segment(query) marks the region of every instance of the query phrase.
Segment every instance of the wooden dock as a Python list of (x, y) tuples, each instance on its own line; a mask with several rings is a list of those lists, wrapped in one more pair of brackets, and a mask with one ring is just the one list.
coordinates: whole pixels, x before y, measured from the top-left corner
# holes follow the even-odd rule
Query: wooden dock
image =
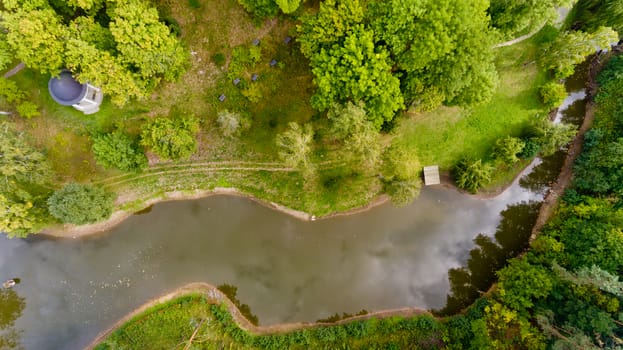
[(436, 185), (440, 184), (439, 166), (435, 165), (433, 166), (428, 166), (424, 167), (424, 181), (426, 186), (431, 185)]

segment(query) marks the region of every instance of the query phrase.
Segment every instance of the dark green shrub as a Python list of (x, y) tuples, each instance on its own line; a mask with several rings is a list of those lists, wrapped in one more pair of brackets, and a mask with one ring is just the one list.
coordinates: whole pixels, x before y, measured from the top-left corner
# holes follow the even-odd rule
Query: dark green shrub
[(604, 86), (611, 81), (617, 79), (623, 79), (623, 55), (619, 55), (611, 58), (610, 60), (604, 68), (599, 74), (597, 78), (597, 81), (600, 86)]
[(199, 0), (188, 0), (188, 2), (189, 6), (195, 9), (197, 9), (201, 7)]
[(226, 62), (226, 58), (224, 54), (220, 53), (217, 53), (211, 56), (213, 63), (219, 67), (220, 67), (224, 66)]
[(457, 165), (455, 169), (456, 183), (458, 187), (465, 189), (472, 193), (476, 193), (478, 189), (490, 182), (493, 169), (491, 165), (479, 159), (477, 160), (463, 160)]
[(527, 138), (529, 139), (523, 139), (524, 145), (523, 149), (522, 150), (518, 155), (519, 158), (524, 159), (529, 159), (534, 157), (538, 154), (540, 150), (540, 146), (538, 142), (531, 138)]
[(279, 10), (278, 6), (274, 0), (237, 0), (245, 9), (248, 12), (258, 19), (263, 19), (268, 17), (272, 17), (276, 16)]
[(106, 168), (114, 168), (126, 171), (139, 171), (143, 169), (147, 166), (147, 159), (142, 149), (134, 139), (128, 135), (120, 131), (116, 131), (108, 134), (99, 134), (94, 136), (92, 149), (96, 160), (98, 164)]
[(52, 196), (48, 199), (48, 209), (51, 215), (64, 223), (81, 224), (93, 223), (107, 219), (112, 214), (114, 195), (99, 187), (74, 183), (71, 183), (66, 185), (61, 189), (54, 192)]

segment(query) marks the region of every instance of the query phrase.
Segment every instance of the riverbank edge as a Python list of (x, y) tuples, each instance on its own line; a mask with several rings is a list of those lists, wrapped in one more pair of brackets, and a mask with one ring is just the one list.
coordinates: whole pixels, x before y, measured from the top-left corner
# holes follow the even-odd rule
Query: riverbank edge
[(388, 202), (390, 198), (386, 195), (381, 195), (364, 206), (355, 208), (345, 211), (332, 213), (321, 217), (317, 217), (311, 214), (284, 206), (277, 203), (261, 199), (232, 187), (217, 187), (207, 190), (196, 190), (191, 193), (180, 191), (167, 192), (160, 196), (146, 200), (135, 210), (130, 211), (124, 210), (120, 210), (114, 211), (108, 219), (97, 223), (81, 225), (67, 224), (60, 224), (43, 229), (39, 234), (59, 238), (77, 238), (89, 236), (104, 232), (109, 230), (120, 224), (130, 217), (156, 204), (171, 201), (195, 200), (217, 195), (226, 195), (239, 197), (248, 199), (263, 206), (280, 212), (303, 221), (312, 221), (332, 218), (342, 216), (347, 216), (361, 213)]
[(152, 299), (137, 308), (116, 322), (110, 327), (99, 333), (93, 341), (83, 349), (88, 350), (92, 350), (114, 332), (135, 318), (141, 316), (155, 307), (176, 299), (195, 294), (200, 294), (205, 297), (209, 303), (216, 304), (225, 304), (229, 312), (238, 326), (245, 331), (257, 335), (281, 334), (304, 329), (327, 326), (333, 326), (360, 320), (364, 320), (374, 318), (382, 319), (392, 317), (411, 317), (421, 315), (429, 315), (437, 319), (430, 311), (417, 308), (412, 308), (390, 309), (371, 312), (364, 315), (358, 315), (345, 318), (335, 322), (308, 322), (282, 323), (266, 326), (255, 326), (245, 317), (228, 297), (214, 286), (210, 284), (202, 282), (194, 282), (178, 288), (173, 291)]

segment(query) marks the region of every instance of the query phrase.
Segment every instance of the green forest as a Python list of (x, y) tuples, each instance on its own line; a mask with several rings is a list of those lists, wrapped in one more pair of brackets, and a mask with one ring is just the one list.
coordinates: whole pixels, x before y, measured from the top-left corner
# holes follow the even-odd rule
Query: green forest
[[(472, 305), (453, 314), (439, 310), (412, 317), (371, 318), (268, 334), (243, 328), (227, 306), (195, 293), (149, 309), (112, 333), (96, 349), (317, 349), (623, 349), (623, 198), (623, 56), (619, 45), (623, 31), (623, 0), (159, 0), (1, 0), (0, 11), (0, 231), (14, 239), (55, 229), (107, 222), (115, 212), (133, 213), (177, 193), (190, 197), (205, 190), (233, 189), (268, 203), (275, 203), (316, 218), (363, 207), (380, 198), (389, 198), (395, 206), (406, 206), (419, 196), (422, 185), (422, 166), (439, 165), (444, 183), (468, 194), (487, 196), (499, 194), (534, 158), (552, 155), (577, 137), (577, 126), (552, 123), (550, 115), (567, 96), (565, 84), (582, 64), (589, 64), (589, 102), (596, 120), (582, 138), (583, 148), (572, 168), (573, 177), (546, 224), (525, 250), (504, 258), (489, 289), (473, 288)], [(95, 85), (105, 96), (98, 113), (86, 115), (71, 107), (58, 105), (48, 92), (49, 81), (68, 69), (78, 83)]]

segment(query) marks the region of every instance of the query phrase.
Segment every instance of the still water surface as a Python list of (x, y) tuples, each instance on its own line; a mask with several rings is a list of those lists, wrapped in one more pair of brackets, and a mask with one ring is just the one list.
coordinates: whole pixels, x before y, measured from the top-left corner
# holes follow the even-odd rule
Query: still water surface
[(303, 222), (242, 198), (219, 196), (198, 200), (157, 204), (150, 213), (132, 217), (120, 226), (102, 235), (78, 240), (57, 240), (42, 238), (19, 240), (0, 239), (0, 279), (18, 277), (22, 280), (14, 289), (15, 295), (26, 303), (21, 315), (10, 328), (21, 333), (21, 344), (28, 349), (77, 349), (88, 343), (95, 335), (134, 308), (154, 297), (190, 282), (205, 281), (215, 285), (227, 283), (238, 287), (238, 298), (249, 305), (262, 324), (315, 320), (335, 313), (406, 307), (440, 308), (444, 305), (449, 288), (447, 270), (465, 264), (470, 249), (474, 247), (472, 240), (478, 233), (493, 234), (500, 220), (498, 213), (512, 203), (539, 199), (541, 195), (515, 184), (496, 199), (482, 200), (442, 188), (425, 188), (417, 202), (405, 208), (394, 208), (386, 204), (362, 214), (312, 222)]

